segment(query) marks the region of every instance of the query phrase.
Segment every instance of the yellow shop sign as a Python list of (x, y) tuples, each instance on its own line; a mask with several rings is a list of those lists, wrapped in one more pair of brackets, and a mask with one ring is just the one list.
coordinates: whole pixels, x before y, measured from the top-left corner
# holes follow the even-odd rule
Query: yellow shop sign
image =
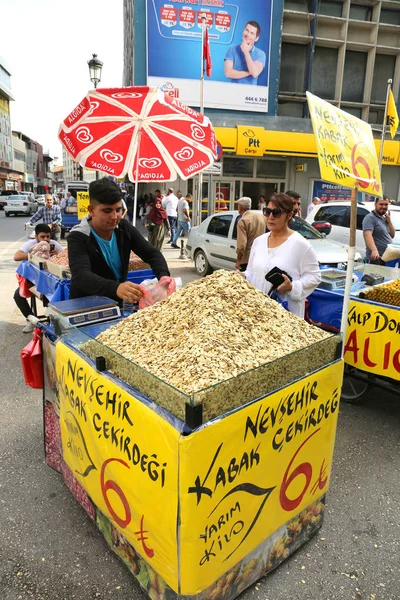
[(78, 215), (78, 219), (80, 220), (84, 218), (88, 214), (89, 198), (89, 193), (87, 192), (77, 192), (77, 199)]
[(237, 126), (237, 154), (247, 156), (263, 156), (265, 144), (264, 142), (265, 130), (261, 127), (253, 127)]

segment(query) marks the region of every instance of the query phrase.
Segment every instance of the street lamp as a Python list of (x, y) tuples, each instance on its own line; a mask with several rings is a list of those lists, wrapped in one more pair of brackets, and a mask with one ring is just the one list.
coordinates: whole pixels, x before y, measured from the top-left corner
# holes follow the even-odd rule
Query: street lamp
[(100, 83), (101, 79), (101, 75), (103, 63), (97, 58), (97, 54), (93, 54), (92, 59), (88, 62), (90, 77), (90, 79), (93, 84), (95, 89), (97, 88), (98, 83)]
[[(88, 62), (90, 77), (90, 79), (93, 84), (96, 90), (98, 84), (101, 80), (101, 75), (103, 64), (104, 63), (97, 59), (97, 54), (93, 54), (92, 59)], [(97, 181), (99, 178), (99, 172), (96, 170), (95, 176)], [(83, 174), (82, 179), (83, 181)]]

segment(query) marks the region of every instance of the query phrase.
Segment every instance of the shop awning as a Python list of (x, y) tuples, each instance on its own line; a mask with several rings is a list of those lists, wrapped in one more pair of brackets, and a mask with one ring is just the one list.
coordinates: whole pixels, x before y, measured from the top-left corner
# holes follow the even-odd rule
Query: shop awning
[[(317, 154), (315, 142), (313, 134), (307, 133), (266, 130), (263, 128), (248, 126), (248, 132), (255, 131), (259, 142), (265, 156), (272, 155), (276, 156), (289, 157), (293, 156), (311, 158), (316, 158)], [(230, 153), (239, 154), (245, 156), (252, 156), (251, 148), (256, 145), (250, 143), (249, 152), (242, 152), (243, 144), (240, 144), (238, 138), (244, 128), (231, 128), (215, 127), (217, 138), (221, 144), (225, 153)], [(400, 166), (400, 142), (395, 140), (385, 140), (383, 165)], [(379, 156), (381, 142), (376, 138), (375, 143), (378, 156)], [(248, 133), (247, 139), (251, 139)]]

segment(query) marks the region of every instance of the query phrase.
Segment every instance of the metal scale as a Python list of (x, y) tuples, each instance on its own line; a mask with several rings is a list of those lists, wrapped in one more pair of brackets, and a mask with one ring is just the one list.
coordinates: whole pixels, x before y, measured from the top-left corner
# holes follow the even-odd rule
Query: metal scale
[(54, 327), (57, 333), (72, 327), (79, 327), (116, 319), (121, 318), (121, 313), (120, 308), (117, 302), (109, 298), (101, 296), (90, 296), (69, 300), (61, 301), (49, 304), (47, 308), (47, 313), (50, 319), (54, 323)]

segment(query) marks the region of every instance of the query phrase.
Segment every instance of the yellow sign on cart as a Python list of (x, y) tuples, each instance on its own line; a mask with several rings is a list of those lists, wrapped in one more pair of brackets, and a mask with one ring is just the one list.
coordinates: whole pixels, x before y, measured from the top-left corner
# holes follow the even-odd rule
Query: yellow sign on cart
[[(333, 454), (343, 369), (343, 361), (339, 361), (326, 368), (214, 422), (187, 437), (181, 438), (180, 449), (181, 592), (183, 596), (197, 594), (217, 581), (223, 574), (227, 574), (220, 584), (233, 586), (233, 580), (239, 591), (246, 585), (246, 569), (241, 568), (240, 574), (234, 567), (250, 554), (249, 572), (259, 567), (260, 577), (267, 567), (268, 545), (270, 536), (299, 513), (322, 497), (328, 489)], [(286, 533), (274, 540), (288, 553), (291, 541)], [(310, 519), (318, 518), (318, 507)]]
[(77, 192), (77, 211), (78, 219), (81, 220), (88, 215), (88, 207), (90, 203), (89, 194), (88, 192)]
[(344, 357), (346, 363), (364, 371), (388, 377), (400, 382), (400, 310), (393, 309), (388, 306), (371, 304), (365, 302), (351, 301), (349, 308)]
[(371, 126), (367, 123), (355, 117), (312, 94), (307, 92), (307, 97), (317, 149), (320, 170), (322, 179), (346, 187), (353, 188), (358, 187), (364, 192), (377, 196), (382, 196), (382, 189), (378, 159), (374, 142)]
[(178, 556), (176, 532), (178, 513), (178, 454), (179, 432), (163, 418), (107, 377), (96, 371), (80, 354), (60, 342), (56, 346), (56, 366), (60, 403), (60, 417), (63, 457), (73, 474), (99, 509), (124, 536), (136, 550), (173, 589), (178, 590)]

